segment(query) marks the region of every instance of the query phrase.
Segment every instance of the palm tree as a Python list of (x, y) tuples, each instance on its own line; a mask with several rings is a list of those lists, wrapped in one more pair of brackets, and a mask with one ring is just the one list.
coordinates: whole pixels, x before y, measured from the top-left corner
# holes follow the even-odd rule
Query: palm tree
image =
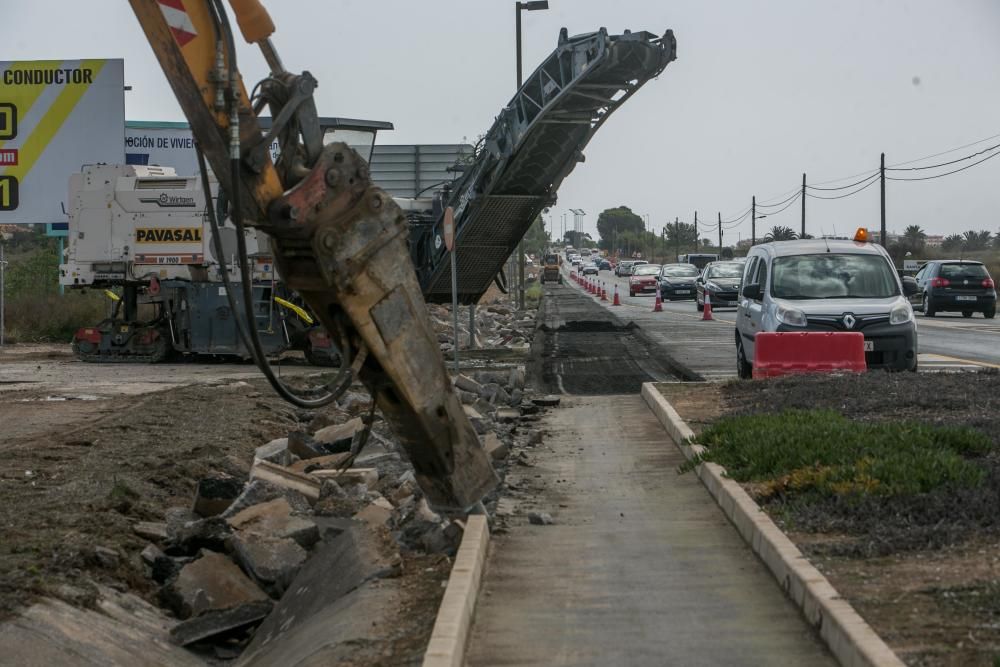
[(961, 250), (965, 241), (962, 236), (957, 234), (950, 234), (942, 242), (941, 246), (942, 250), (949, 252)]
[(963, 236), (966, 251), (976, 251), (988, 248), (992, 239), (992, 234), (985, 230), (981, 231), (969, 230), (964, 233)]
[(906, 250), (913, 252), (919, 252), (924, 249), (926, 242), (926, 234), (919, 225), (910, 225), (906, 227), (903, 236), (903, 242)]
[(794, 240), (798, 238), (797, 233), (790, 227), (774, 225), (771, 230), (764, 238), (764, 242), (781, 241)]

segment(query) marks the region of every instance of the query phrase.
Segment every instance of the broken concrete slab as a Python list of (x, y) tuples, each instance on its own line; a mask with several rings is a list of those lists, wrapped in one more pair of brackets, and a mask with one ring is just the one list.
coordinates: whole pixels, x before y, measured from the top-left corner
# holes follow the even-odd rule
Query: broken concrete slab
[(160, 558), (166, 557), (164, 553), (156, 546), (152, 544), (148, 544), (142, 551), (140, 554), (141, 559), (147, 564), (151, 566)]
[(202, 517), (210, 517), (223, 513), (242, 492), (243, 482), (229, 475), (223, 474), (218, 474), (199, 480), (193, 504), (192, 511)]
[(344, 452), (334, 454), (324, 455), (298, 461), (289, 466), (288, 469), (300, 473), (307, 473), (315, 469), (330, 468), (334, 468), (338, 467), (351, 457), (350, 452)]
[(482, 435), (489, 432), (489, 424), (480, 412), (474, 407), (470, 405), (463, 405), (463, 408), (478, 435)]
[(145, 539), (155, 542), (164, 542), (168, 537), (167, 524), (162, 522), (139, 522), (133, 525), (133, 532), (137, 535)]
[[(344, 624), (361, 632), (370, 631), (371, 613), (352, 613), (357, 597), (367, 595), (358, 592), (365, 582), (378, 579), (378, 587), (372, 589), (378, 598), (373, 603), (373, 609), (387, 609), (389, 604), (397, 604), (381, 595), (396, 583), (383, 578), (396, 575), (401, 564), (395, 543), (386, 531), (354, 526), (320, 547), (295, 578), (288, 590), (259, 628), (237, 665), (243, 667), (279, 664), (336, 664), (310, 660), (311, 656), (323, 654), (333, 644), (351, 638), (344, 635)], [(365, 628), (358, 627), (357, 619), (364, 619)]]
[(219, 516), (226, 520), (243, 510), (254, 505), (271, 500), (278, 497), (285, 497), (295, 512), (308, 512), (311, 507), (310, 501), (303, 495), (295, 490), (279, 486), (260, 479), (256, 479), (251, 481), (246, 485), (241, 493), (229, 508)]
[(319, 430), (313, 435), (314, 439), (323, 449), (329, 453), (339, 453), (339, 451), (348, 451), (352, 439), (356, 433), (364, 429), (364, 423), (360, 417), (356, 417), (342, 424), (329, 426)]
[(246, 531), (239, 531), (233, 535), (231, 542), (236, 559), (245, 570), (260, 584), (267, 590), (278, 596), (283, 594), (308, 557), (308, 552), (291, 538), (277, 538)]
[(311, 502), (315, 502), (320, 497), (320, 484), (318, 480), (308, 475), (292, 471), (285, 467), (261, 460), (256, 460), (251, 470), (250, 480), (260, 479), (278, 486), (296, 491), (304, 496)]
[(301, 546), (307, 549), (313, 546), (319, 539), (319, 532), (316, 524), (307, 519), (292, 515), (293, 510), (286, 498), (281, 497), (247, 508), (226, 520), (236, 530), (253, 532), (267, 536), (292, 539)]
[(265, 461), (283, 466), (289, 465), (292, 461), (291, 453), (288, 449), (288, 438), (278, 438), (256, 448), (255, 453), (255, 461)]
[(509, 453), (509, 446), (505, 443), (493, 432), (489, 432), (482, 436), (481, 441), (484, 448), (491, 458), (496, 461), (505, 459)]
[(308, 474), (320, 479), (331, 479), (337, 482), (341, 487), (345, 487), (358, 484), (364, 484), (370, 487), (375, 485), (378, 482), (379, 476), (377, 468), (350, 468), (345, 470), (328, 469), (315, 470)]
[(225, 520), (217, 516), (189, 522), (178, 528), (173, 536), (167, 549), (168, 553), (172, 555), (193, 555), (200, 549), (208, 549), (214, 551), (225, 551), (226, 540), (230, 537), (231, 530)]
[(261, 621), (268, 615), (273, 607), (273, 603), (269, 599), (245, 604), (229, 609), (211, 610), (183, 621), (179, 623), (171, 629), (170, 634), (171, 640), (179, 646), (184, 646)]
[(306, 433), (301, 431), (292, 431), (287, 438), (289, 452), (301, 459), (311, 459), (320, 456), (324, 454), (312, 437)]
[(161, 592), (162, 600), (182, 619), (189, 618), (210, 610), (232, 609), (251, 602), (268, 601), (268, 596), (245, 575), (242, 570), (225, 555), (214, 552), (205, 552), (200, 558), (186, 565), (182, 568), (175, 581)]
[[(365, 583), (341, 597), (330, 601), (321, 611), (291, 623), (276, 640), (266, 644), (251, 643), (236, 664), (237, 667), (269, 667), (276, 665), (316, 666), (357, 664), (357, 645), (381, 634), (379, 628), (385, 628), (389, 622), (390, 610), (397, 609), (405, 603), (406, 597), (402, 589), (402, 582), (397, 580), (379, 580)], [(382, 664), (393, 664), (391, 658)], [(260, 627), (254, 636), (261, 633)]]
[(100, 586), (97, 609), (76, 608), (60, 600), (45, 598), (25, 610), (18, 616), (0, 625), (0, 663), (25, 667), (40, 667), (54, 665), (61, 667), (92, 667), (96, 665), (169, 665), (179, 667), (204, 667), (204, 661), (186, 650), (174, 645), (169, 641), (168, 632), (173, 623), (163, 612), (135, 595), (120, 593)]
[(354, 515), (355, 519), (362, 521), (371, 525), (387, 525), (391, 518), (394, 507), (388, 500), (381, 496)]
[(465, 375), (459, 374), (454, 378), (454, 385), (457, 389), (476, 394), (480, 394), (482, 390), (482, 385), (475, 380)]
[(517, 420), (520, 416), (520, 412), (518, 409), (508, 408), (501, 408), (496, 411), (495, 419), (500, 422), (512, 422)]

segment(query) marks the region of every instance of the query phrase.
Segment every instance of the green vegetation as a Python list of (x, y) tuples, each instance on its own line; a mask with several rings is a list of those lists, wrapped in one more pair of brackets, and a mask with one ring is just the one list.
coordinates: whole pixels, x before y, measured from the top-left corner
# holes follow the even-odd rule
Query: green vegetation
[(689, 470), (702, 461), (711, 461), (725, 467), (728, 475), (737, 481), (752, 483), (756, 494), (763, 499), (788, 499), (817, 500), (834, 497), (878, 496), (887, 498), (912, 496), (946, 488), (974, 488), (984, 479), (984, 469), (968, 458), (983, 456), (991, 449), (991, 442), (983, 433), (964, 427), (935, 427), (909, 422), (867, 423), (852, 421), (831, 410), (791, 410), (780, 413), (724, 418), (706, 429), (697, 440), (708, 449), (701, 457), (684, 465), (682, 471)]
[(105, 317), (108, 300), (99, 292), (86, 293), (69, 291), (63, 296), (58, 295), (58, 256), (56, 239), (34, 234), (21, 234), (5, 243), (5, 254), (9, 264), (5, 273), (5, 321), (6, 337), (9, 342), (67, 342), (79, 327), (95, 324)]
[(528, 308), (538, 308), (543, 294), (543, 290), (541, 284), (536, 281), (528, 286), (525, 291), (525, 306)]

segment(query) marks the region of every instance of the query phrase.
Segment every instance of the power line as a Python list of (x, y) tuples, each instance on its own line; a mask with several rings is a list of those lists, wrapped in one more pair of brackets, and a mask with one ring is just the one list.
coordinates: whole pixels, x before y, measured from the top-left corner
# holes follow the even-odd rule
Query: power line
[(894, 164), (886, 168), (895, 168), (900, 166), (914, 163), (955, 152), (993, 139), (1000, 138), (1000, 134), (996, 134), (991, 136), (941, 152), (907, 161)]
[(791, 206), (801, 195), (801, 189), (797, 194), (793, 196), (783, 208), (777, 211), (765, 213), (765, 217), (771, 217), (776, 215), (782, 212)]
[(856, 182), (849, 185), (842, 186), (831, 188), (825, 188), (813, 186), (807, 184), (806, 188), (815, 190), (826, 191), (835, 191), (847, 189), (854, 187), (863, 183), (873, 176), (878, 176), (880, 170), (876, 170), (873, 172), (868, 174), (868, 176)]
[(800, 188), (796, 188), (795, 193), (788, 198), (780, 202), (773, 204), (765, 204), (757, 203), (756, 208), (763, 208), (765, 207), (770, 208), (780, 206), (790, 201), (792, 201), (802, 194)]
[(994, 150), (1000, 148), (1000, 143), (972, 154), (950, 161), (927, 166), (900, 168), (895, 168), (887, 167), (886, 171), (914, 171), (932, 169), (947, 166), (961, 162)]
[(872, 180), (862, 187), (852, 192), (836, 196), (826, 196), (814, 195), (810, 193), (806, 193), (808, 197), (819, 199), (834, 200), (852, 196), (866, 189), (875, 183), (881, 182), (879, 178), (873, 178)]
[(996, 152), (980, 160), (960, 168), (947, 172), (925, 177), (904, 178), (894, 177), (885, 177), (889, 180), (900, 181), (916, 181), (931, 180), (960, 172), (982, 163), (999, 155), (1000, 155), (1000, 152)]

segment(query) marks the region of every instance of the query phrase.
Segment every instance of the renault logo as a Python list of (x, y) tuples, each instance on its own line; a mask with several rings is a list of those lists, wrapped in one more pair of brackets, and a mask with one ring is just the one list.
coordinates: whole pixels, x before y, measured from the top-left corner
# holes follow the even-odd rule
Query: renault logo
[(856, 323), (856, 318), (850, 313), (846, 313), (843, 318), (843, 323), (846, 329), (852, 329)]

